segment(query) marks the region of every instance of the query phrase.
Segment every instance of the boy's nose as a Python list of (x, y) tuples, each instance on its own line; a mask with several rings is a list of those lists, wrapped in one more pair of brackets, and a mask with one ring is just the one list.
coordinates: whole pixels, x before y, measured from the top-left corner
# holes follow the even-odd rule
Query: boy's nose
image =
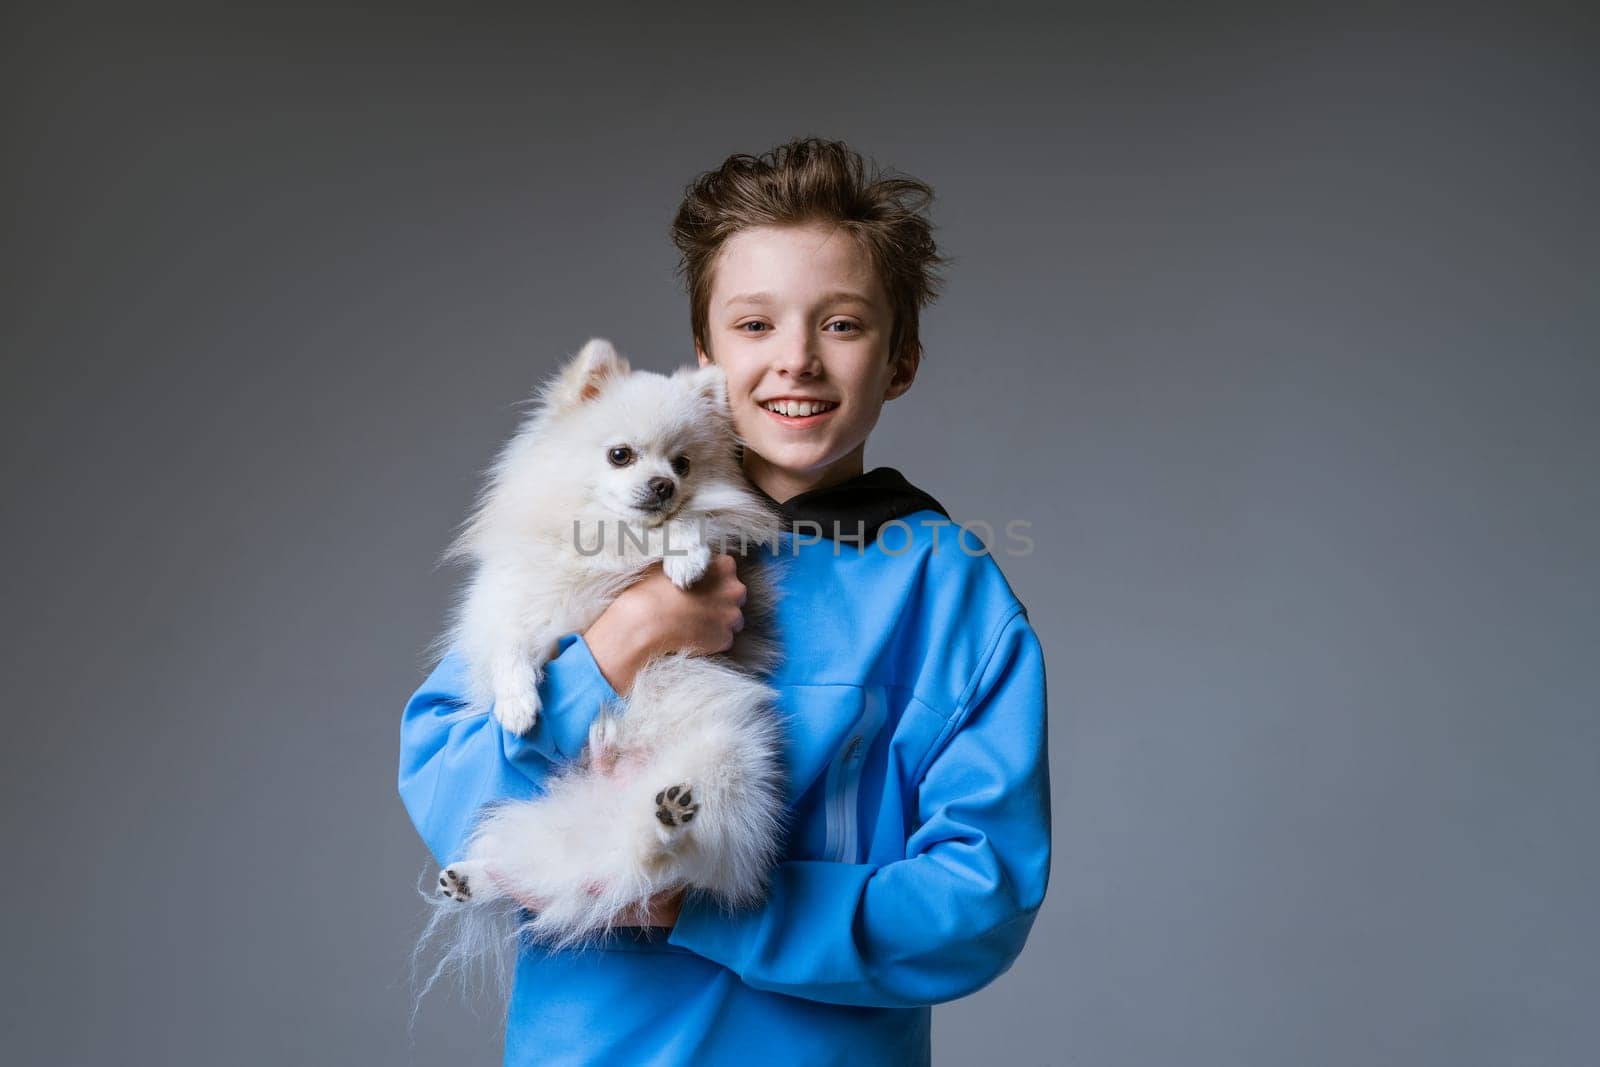
[(664, 503), (672, 497), (675, 490), (675, 486), (672, 480), (665, 477), (658, 476), (650, 478), (647, 484), (649, 489), (654, 494), (658, 501)]
[(820, 364), (807, 338), (786, 349), (780, 356), (778, 362), (778, 370), (799, 377), (807, 377), (814, 376)]

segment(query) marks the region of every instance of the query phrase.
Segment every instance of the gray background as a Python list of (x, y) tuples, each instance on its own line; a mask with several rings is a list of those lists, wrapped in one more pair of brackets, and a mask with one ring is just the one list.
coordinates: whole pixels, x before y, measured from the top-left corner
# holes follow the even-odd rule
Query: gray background
[(1023, 957), (991, 988), (934, 1012), (938, 1063), (1587, 1065), (1600, 1054), (1598, 591), (1595, 33), (1578, 8), (1295, 12), (1109, 4), (1049, 11), (641, 5), (558, 19), (485, 7), (443, 11), (88, 9), (12, 7), (4, 27), (3, 605), (6, 1061), (14, 1063), (496, 1063), (495, 1019), (436, 994), (408, 1035), (404, 960), (423, 913), (412, 887), (427, 858), (394, 792), (398, 721), (457, 576), (434, 565), (522, 395), (593, 333), (657, 370), (688, 359), (687, 314), (665, 230), (684, 183), (725, 156), (807, 133), (837, 137), (936, 186), (942, 246), (960, 259), (924, 329), (929, 354), (916, 389), (888, 408), (867, 455), (930, 488), (960, 518), (1031, 520), (1037, 552), (1001, 560), (1048, 654), (1056, 849), (1051, 892)]

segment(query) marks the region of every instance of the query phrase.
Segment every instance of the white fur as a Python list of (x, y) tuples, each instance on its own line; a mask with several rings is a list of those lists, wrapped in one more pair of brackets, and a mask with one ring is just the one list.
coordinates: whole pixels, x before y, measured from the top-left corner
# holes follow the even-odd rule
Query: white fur
[[(713, 366), (665, 375), (633, 371), (608, 343), (595, 338), (542, 388), (533, 411), (496, 461), (476, 508), (448, 555), (469, 560), (474, 568), (440, 647), (458, 647), (468, 664), (467, 711), (493, 713), (508, 731), (527, 732), (542, 711), (537, 688), (560, 635), (587, 630), (617, 595), (659, 558), (673, 583), (685, 588), (703, 575), (713, 551), (730, 551), (748, 588), (744, 627), (728, 654), (716, 657), (675, 653), (655, 658), (640, 671), (621, 711), (596, 718), (581, 760), (554, 770), (538, 798), (497, 804), (483, 812), (463, 856), (441, 873), (435, 904), (504, 918), (523, 902), (542, 902), (521, 933), (554, 948), (576, 944), (638, 917), (641, 906), (661, 890), (694, 887), (731, 909), (760, 899), (781, 846), (783, 809), (779, 730), (772, 712), (773, 691), (759, 679), (776, 657), (766, 625), (778, 586), (769, 571), (780, 557), (752, 550), (781, 541), (780, 517), (744, 482), (721, 371)], [(670, 507), (660, 513), (640, 507), (651, 478), (674, 480)], [(458, 932), (451, 949), (459, 957), (483, 953), (487, 926)], [(634, 459), (618, 468), (606, 456), (618, 444), (634, 449)], [(692, 810), (664, 796), (672, 788), (691, 797)], [(641, 545), (616, 535), (622, 522), (645, 544)], [(671, 467), (679, 455), (691, 461), (686, 477)], [(591, 556), (597, 530), (603, 521), (605, 546)], [(658, 794), (675, 826), (658, 818)]]

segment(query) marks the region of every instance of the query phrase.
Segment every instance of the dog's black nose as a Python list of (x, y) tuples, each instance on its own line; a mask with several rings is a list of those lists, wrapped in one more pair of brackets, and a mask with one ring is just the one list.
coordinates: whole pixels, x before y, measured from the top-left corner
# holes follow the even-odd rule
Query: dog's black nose
[(657, 476), (650, 479), (647, 484), (659, 502), (663, 503), (671, 499), (675, 490), (675, 484), (671, 479)]

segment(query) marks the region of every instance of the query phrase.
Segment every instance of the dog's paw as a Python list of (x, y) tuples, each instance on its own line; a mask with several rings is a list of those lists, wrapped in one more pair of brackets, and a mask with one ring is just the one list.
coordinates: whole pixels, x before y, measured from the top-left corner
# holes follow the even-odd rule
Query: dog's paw
[(536, 688), (530, 687), (519, 691), (497, 695), (494, 706), (494, 713), (496, 718), (506, 730), (519, 735), (527, 733), (535, 724), (542, 706), (541, 700)]
[(443, 870), (439, 877), (439, 894), (461, 903), (468, 903), (471, 899), (471, 892), (468, 881), (467, 876), (451, 867)]
[(698, 803), (694, 803), (690, 786), (686, 785), (675, 785), (658, 792), (655, 797), (656, 809), (656, 817), (663, 827), (676, 828), (687, 825), (693, 820), (699, 809)]
[(687, 589), (704, 576), (710, 564), (711, 554), (709, 547), (702, 545), (696, 545), (679, 553), (670, 554), (663, 557), (663, 569), (666, 575), (678, 589)]

